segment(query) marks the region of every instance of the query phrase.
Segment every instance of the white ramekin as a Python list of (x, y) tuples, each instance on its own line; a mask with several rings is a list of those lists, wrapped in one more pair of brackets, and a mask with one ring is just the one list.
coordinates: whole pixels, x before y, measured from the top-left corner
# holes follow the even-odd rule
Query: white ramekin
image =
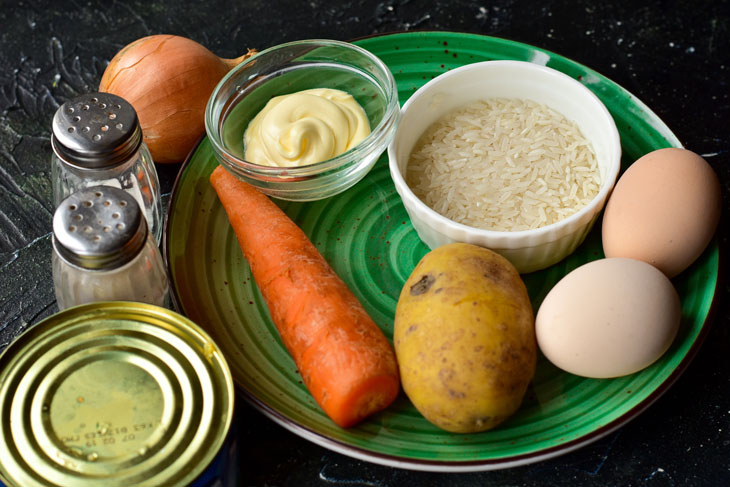
[[(415, 92), (402, 107), (400, 124), (388, 149), (391, 176), (412, 222), (420, 238), (432, 249), (448, 243), (461, 242), (476, 244), (497, 252), (509, 259), (521, 273), (536, 271), (556, 263), (574, 251), (587, 235), (603, 207), (619, 173), (621, 156), (620, 138), (614, 121), (607, 109), (595, 94), (577, 80), (546, 66), (520, 61), (487, 61), (466, 65), (447, 72), (431, 80)], [(417, 197), (406, 184), (405, 175), (409, 156), (419, 138), (430, 125), (452, 110), (474, 101), (495, 97), (529, 99), (548, 106), (576, 123), (594, 148), (601, 176), (601, 185), (597, 196), (586, 206), (559, 222), (532, 230), (510, 232), (479, 229), (455, 222), (432, 210)]]

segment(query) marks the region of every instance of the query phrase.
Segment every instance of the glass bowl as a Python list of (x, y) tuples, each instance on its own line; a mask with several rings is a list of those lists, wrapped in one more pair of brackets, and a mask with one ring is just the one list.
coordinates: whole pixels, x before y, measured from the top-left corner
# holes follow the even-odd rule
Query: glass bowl
[[(239, 179), (251, 184), (267, 195), (281, 199), (295, 201), (312, 201), (335, 195), (351, 187), (366, 175), (389, 144), (396, 130), (400, 112), (397, 90), (393, 75), (380, 59), (366, 50), (349, 43), (339, 41), (314, 39), (291, 42), (269, 48), (250, 58), (230, 71), (215, 88), (207, 104), (205, 118), (206, 130), (218, 162)], [(329, 88), (342, 90), (351, 94), (364, 110), (371, 126), (371, 133), (352, 149), (331, 159), (302, 167), (269, 167), (245, 161), (243, 135), (250, 121), (272, 97), (314, 88)]]
[[(523, 61), (485, 61), (459, 67), (438, 76), (424, 85), (411, 96), (402, 108), (402, 120), (388, 149), (391, 176), (413, 225), (422, 241), (432, 249), (451, 242), (464, 242), (482, 246), (504, 255), (522, 274), (543, 269), (558, 262), (573, 252), (586, 237), (604, 206), (618, 175), (621, 159), (621, 147), (617, 127), (608, 110), (594, 93), (578, 81), (552, 68)], [(496, 231), (477, 228), (459, 223), (443, 216), (428, 206), (417, 197), (405, 181), (410, 154), (423, 132), (446, 113), (474, 101), (488, 98), (518, 98), (530, 100), (546, 105), (576, 123), (585, 137), (592, 143), (601, 177), (601, 184), (597, 195), (585, 206), (560, 221), (530, 230), (518, 231)]]

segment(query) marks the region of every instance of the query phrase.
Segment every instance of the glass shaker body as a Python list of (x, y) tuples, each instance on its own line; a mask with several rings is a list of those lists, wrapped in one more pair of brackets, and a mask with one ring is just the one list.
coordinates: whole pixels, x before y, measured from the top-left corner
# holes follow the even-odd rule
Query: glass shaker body
[(116, 300), (141, 302), (168, 307), (169, 286), (163, 262), (157, 244), (149, 233), (145, 245), (134, 259), (122, 267), (108, 270), (87, 270), (71, 264), (60, 257), (55, 251), (52, 259), (55, 294), (59, 310), (74, 306), (91, 302)]
[(117, 300), (142, 302), (168, 307), (169, 287), (167, 275), (160, 251), (154, 238), (147, 228), (147, 224), (139, 206), (129, 193), (113, 187), (97, 186), (74, 193), (62, 201), (54, 215), (52, 267), (55, 293), (59, 309), (91, 302)]
[(54, 206), (58, 206), (60, 202), (73, 193), (94, 186), (101, 185), (119, 188), (131, 194), (142, 209), (153, 237), (158, 244), (162, 234), (162, 209), (159, 180), (154, 162), (144, 142), (135, 109), (127, 102), (118, 96), (106, 93), (90, 93), (64, 103), (57, 111), (53, 120), (52, 147), (54, 152), (51, 169)]

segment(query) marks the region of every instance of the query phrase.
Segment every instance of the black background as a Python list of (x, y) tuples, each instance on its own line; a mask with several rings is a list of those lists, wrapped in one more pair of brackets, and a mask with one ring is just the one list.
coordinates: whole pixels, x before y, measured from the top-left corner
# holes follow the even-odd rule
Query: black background
[[(598, 71), (629, 90), (661, 117), (686, 147), (704, 156), (717, 172), (723, 185), (724, 213), (718, 234), (724, 266), (728, 236), (727, 224), (730, 175), (730, 4), (726, 1), (680, 1), (624, 2), (496, 0), (492, 2), (399, 0), (342, 2), (265, 0), (188, 2), (184, 1), (0, 1), (0, 350), (23, 330), (56, 311), (50, 268), (51, 199), (49, 125), (57, 106), (83, 92), (95, 91), (107, 62), (123, 45), (148, 34), (168, 33), (191, 37), (222, 57), (235, 58), (251, 47), (262, 49), (287, 41), (308, 38), (352, 39), (375, 34), (409, 30), (447, 30), (487, 34), (530, 44), (561, 54)], [(730, 361), (728, 288), (723, 279), (718, 290), (710, 333), (695, 360), (674, 386), (641, 416), (598, 442), (555, 459), (507, 470), (462, 474), (412, 472), (358, 461), (328, 450), (293, 435), (241, 402), (240, 406), (243, 485), (258, 486), (487, 486), (610, 485), (633, 486), (679, 486), (730, 485)], [(166, 204), (179, 164), (158, 166)]]

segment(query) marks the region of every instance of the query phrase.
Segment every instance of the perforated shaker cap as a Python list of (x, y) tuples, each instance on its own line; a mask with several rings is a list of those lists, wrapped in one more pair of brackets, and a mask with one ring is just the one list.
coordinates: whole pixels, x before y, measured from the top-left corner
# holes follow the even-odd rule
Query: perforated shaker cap
[(57, 110), (53, 118), (51, 139), (53, 150), (61, 160), (73, 166), (84, 169), (108, 168), (126, 160), (136, 152), (142, 142), (142, 134), (136, 111), (129, 102), (116, 95), (108, 93), (88, 93), (80, 96), (66, 102)]
[(146, 221), (136, 200), (127, 192), (117, 188), (104, 186), (94, 186), (72, 194), (62, 201), (55, 212), (53, 220), (53, 245), (57, 254), (72, 265), (93, 270), (102, 270), (115, 268), (123, 265), (132, 260), (142, 249), (145, 243), (148, 231)]

